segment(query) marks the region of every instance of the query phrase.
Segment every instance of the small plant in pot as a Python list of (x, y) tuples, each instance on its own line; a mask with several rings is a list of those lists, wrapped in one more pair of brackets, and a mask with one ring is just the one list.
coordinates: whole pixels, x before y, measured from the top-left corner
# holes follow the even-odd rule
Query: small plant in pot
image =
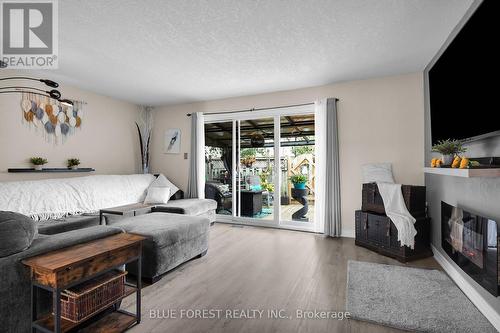
[(247, 167), (252, 167), (253, 163), (255, 163), (256, 159), (255, 156), (249, 156), (241, 159), (241, 163)]
[(446, 140), (442, 140), (440, 141), (432, 147), (432, 151), (440, 153), (442, 156), (442, 161), (444, 165), (451, 165), (455, 155), (465, 153), (467, 149), (463, 145), (463, 141), (457, 140), (448, 139)]
[(75, 170), (79, 168), (78, 167), (80, 164), (80, 160), (76, 158), (70, 158), (69, 160), (68, 158), (67, 164), (68, 168)]
[(40, 157), (32, 157), (31, 159), (30, 157), (30, 162), (34, 165), (34, 169), (38, 171), (41, 171), (44, 165), (48, 163), (47, 159)]
[(290, 177), (290, 180), (293, 184), (295, 189), (305, 189), (306, 183), (307, 185), (308, 178), (307, 176), (302, 174), (297, 174), (299, 175), (294, 175)]

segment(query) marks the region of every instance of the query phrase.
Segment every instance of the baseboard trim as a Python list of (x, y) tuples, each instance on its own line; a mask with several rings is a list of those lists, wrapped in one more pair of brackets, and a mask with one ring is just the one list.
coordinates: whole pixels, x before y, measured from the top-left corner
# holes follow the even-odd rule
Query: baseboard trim
[(346, 230), (342, 230), (341, 233), (341, 237), (350, 238), (355, 238), (355, 231), (353, 229), (350, 229)]
[(431, 245), (434, 255), (435, 260), (437, 261), (451, 278), (464, 293), (478, 309), (490, 322), (496, 329), (500, 331), (500, 314), (496, 312), (494, 308), (483, 299), (482, 297), (471, 285), (445, 257), (434, 245)]

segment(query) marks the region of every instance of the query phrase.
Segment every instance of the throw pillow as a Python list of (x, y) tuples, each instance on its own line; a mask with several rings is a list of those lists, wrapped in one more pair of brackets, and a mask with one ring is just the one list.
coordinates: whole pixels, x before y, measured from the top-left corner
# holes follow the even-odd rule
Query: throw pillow
[(366, 164), (362, 166), (363, 178), (363, 183), (379, 182), (394, 183), (393, 173), (392, 172), (392, 167), (391, 163), (373, 163), (371, 164)]
[(160, 174), (155, 181), (152, 182), (149, 188), (156, 187), (166, 187), (170, 189), (170, 196), (174, 195), (174, 194), (180, 189), (171, 182), (162, 174)]
[(23, 251), (29, 247), (37, 233), (36, 222), (30, 218), (24, 215), (18, 213), (6, 211), (0, 211), (0, 257), (4, 257)]
[(145, 199), (144, 204), (165, 204), (169, 201), (170, 195), (170, 188), (166, 187), (150, 187), (148, 190), (147, 195)]

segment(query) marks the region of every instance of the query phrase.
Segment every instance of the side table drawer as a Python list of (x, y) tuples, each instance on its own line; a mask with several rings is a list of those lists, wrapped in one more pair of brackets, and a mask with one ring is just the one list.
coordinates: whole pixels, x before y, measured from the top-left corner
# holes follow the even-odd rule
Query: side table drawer
[(141, 246), (139, 242), (137, 244), (111, 252), (101, 254), (88, 260), (81, 262), (73, 266), (69, 266), (61, 270), (54, 272), (45, 272), (42, 270), (33, 269), (33, 280), (42, 285), (62, 289), (74, 282), (78, 281), (84, 278), (106, 270), (129, 261), (141, 255)]

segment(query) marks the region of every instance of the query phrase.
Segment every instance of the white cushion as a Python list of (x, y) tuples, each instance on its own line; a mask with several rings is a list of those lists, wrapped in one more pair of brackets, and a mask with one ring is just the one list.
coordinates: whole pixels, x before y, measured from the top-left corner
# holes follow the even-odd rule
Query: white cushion
[(390, 183), (394, 183), (394, 180), (392, 171), (392, 167), (391, 163), (373, 163), (369, 164), (362, 165), (363, 179), (363, 183), (381, 182)]
[(157, 186), (159, 187), (150, 187), (148, 190), (147, 195), (145, 199), (144, 204), (164, 204), (168, 203), (170, 196), (170, 188), (166, 187), (161, 187)]
[(180, 189), (171, 182), (162, 174), (160, 174), (155, 181), (152, 182), (149, 188), (156, 187), (166, 187), (170, 189), (170, 196), (174, 195), (174, 194)]

